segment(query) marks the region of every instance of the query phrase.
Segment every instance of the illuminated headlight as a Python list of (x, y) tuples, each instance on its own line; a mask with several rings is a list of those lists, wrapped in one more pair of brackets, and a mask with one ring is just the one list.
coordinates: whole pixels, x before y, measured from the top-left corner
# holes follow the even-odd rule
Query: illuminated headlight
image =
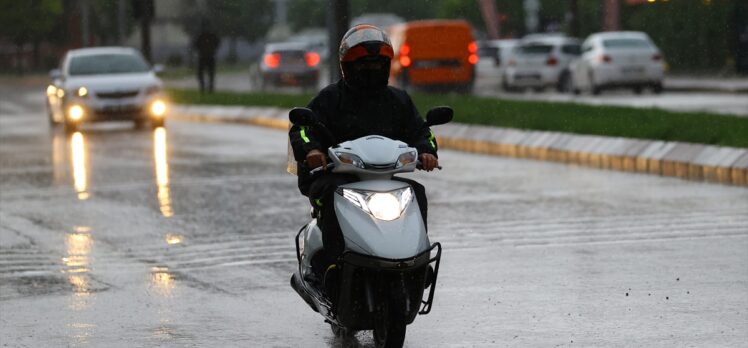
[(80, 97), (84, 97), (88, 96), (88, 91), (86, 87), (80, 87), (77, 91), (77, 95)]
[(164, 116), (166, 112), (166, 105), (164, 101), (160, 100), (157, 100), (152, 103), (150, 107), (150, 111), (153, 116), (160, 117)]
[(335, 154), (342, 163), (350, 164), (354, 166), (362, 169), (365, 167), (364, 163), (361, 159), (361, 158), (353, 154), (348, 153), (344, 152), (335, 152)]
[(405, 188), (388, 192), (373, 192), (361, 191), (350, 189), (343, 189), (343, 197), (375, 218), (380, 220), (391, 221), (400, 217), (412, 200), (412, 190), (409, 186)]
[(414, 151), (409, 151), (411, 152), (404, 153), (399, 156), (396, 164), (396, 168), (399, 168), (406, 165), (416, 161), (417, 157), (417, 153)]
[(57, 91), (57, 88), (53, 85), (49, 85), (47, 88), (46, 92), (48, 96), (51, 96), (56, 95)]
[(74, 105), (69, 108), (68, 115), (69, 119), (73, 121), (79, 121), (83, 118), (84, 114), (84, 109), (79, 105)]

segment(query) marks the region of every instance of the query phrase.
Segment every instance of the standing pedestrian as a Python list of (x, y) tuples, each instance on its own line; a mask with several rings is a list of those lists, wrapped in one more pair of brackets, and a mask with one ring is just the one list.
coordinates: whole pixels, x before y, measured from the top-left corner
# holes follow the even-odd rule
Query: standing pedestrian
[[(213, 31), (211, 27), (210, 22), (204, 19), (201, 22), (199, 33), (193, 43), (193, 48), (198, 52), (198, 59), (197, 76), (201, 93), (211, 93), (214, 91), (215, 69), (216, 64), (215, 57), (217, 51), (220, 45), (220, 39)], [(207, 86), (205, 79), (207, 73)]]

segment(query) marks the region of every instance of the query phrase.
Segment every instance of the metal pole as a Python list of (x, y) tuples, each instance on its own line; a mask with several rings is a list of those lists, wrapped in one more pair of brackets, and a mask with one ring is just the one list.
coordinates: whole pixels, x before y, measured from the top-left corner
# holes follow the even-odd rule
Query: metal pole
[(125, 0), (118, 0), (117, 23), (117, 33), (118, 35), (117, 40), (119, 45), (124, 45), (125, 39), (126, 41), (125, 34), (125, 26), (126, 8), (126, 4)]
[(329, 69), (330, 83), (334, 83), (340, 79), (341, 75), (338, 57), (338, 50), (340, 41), (347, 30), (349, 26), (349, 7), (348, 0), (328, 0), (328, 13), (327, 20), (329, 44), (329, 56), (328, 63)]
[(568, 28), (569, 32), (568, 32), (570, 36), (575, 37), (580, 37), (580, 25), (579, 18), (578, 5), (577, 0), (569, 0), (569, 14), (568, 22), (569, 26)]
[(90, 42), (89, 17), (89, 7), (88, 0), (80, 0), (79, 3), (81, 14), (81, 33), (82, 47), (86, 47), (89, 46)]

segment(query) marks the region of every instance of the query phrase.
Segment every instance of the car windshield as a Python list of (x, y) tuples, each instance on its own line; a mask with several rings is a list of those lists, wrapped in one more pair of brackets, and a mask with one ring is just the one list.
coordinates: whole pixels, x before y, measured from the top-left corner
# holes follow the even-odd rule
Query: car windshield
[(638, 38), (618, 38), (616, 39), (609, 39), (603, 40), (603, 45), (605, 48), (616, 49), (644, 49), (652, 47), (647, 40)]
[(519, 47), (518, 51), (520, 54), (529, 55), (538, 55), (547, 54), (551, 52), (553, 48), (553, 46), (549, 45), (526, 45), (528, 46), (523, 46)]
[(98, 54), (96, 55), (89, 55), (73, 57), (70, 62), (69, 69), (69, 75), (86, 75), (109, 74), (120, 74), (145, 72), (149, 71), (149, 66), (143, 58), (137, 55), (131, 54)]

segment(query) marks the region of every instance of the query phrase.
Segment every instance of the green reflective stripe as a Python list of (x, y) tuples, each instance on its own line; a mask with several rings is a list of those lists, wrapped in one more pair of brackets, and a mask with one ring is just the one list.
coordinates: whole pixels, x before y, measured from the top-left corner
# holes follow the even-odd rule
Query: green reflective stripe
[(303, 140), (305, 143), (309, 143), (310, 141), (306, 134), (306, 127), (301, 126), (300, 129), (301, 127), (300, 135)]
[(432, 147), (432, 148), (436, 149), (435, 139), (435, 135), (434, 135), (433, 131), (430, 131), (430, 134), (429, 141)]
[(323, 206), (321, 199), (315, 199), (314, 201), (316, 205), (321, 207), (322, 206)]

